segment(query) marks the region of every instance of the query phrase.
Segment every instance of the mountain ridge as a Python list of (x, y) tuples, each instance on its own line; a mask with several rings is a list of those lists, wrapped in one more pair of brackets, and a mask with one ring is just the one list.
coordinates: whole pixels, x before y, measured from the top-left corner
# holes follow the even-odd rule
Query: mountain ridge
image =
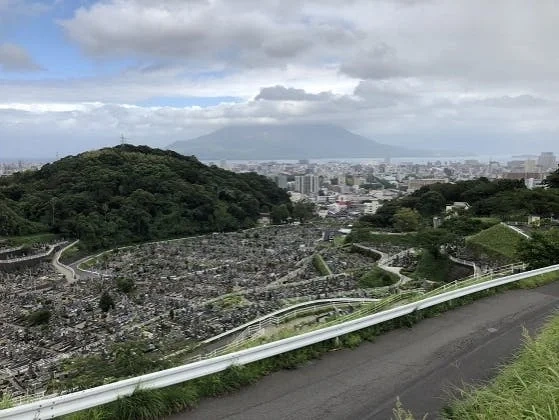
[(187, 155), (194, 155), (201, 160), (222, 159), (236, 160), (263, 159), (271, 160), (278, 159), (366, 158), (407, 157), (425, 157), (435, 155), (432, 151), (412, 149), (380, 143), (349, 131), (341, 127), (330, 124), (296, 124), (282, 125), (263, 124), (259, 125), (246, 125), (228, 126), (207, 134), (188, 140), (176, 141), (166, 148)]

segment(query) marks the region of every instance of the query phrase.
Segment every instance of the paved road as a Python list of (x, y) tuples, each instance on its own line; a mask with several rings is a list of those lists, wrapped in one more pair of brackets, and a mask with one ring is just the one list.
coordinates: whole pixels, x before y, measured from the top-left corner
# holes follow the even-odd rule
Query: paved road
[(428, 412), (428, 419), (435, 419), (447, 400), (448, 392), (456, 385), (487, 380), (496, 372), (496, 368), (509, 360), (521, 344), (522, 325), (534, 333), (549, 315), (559, 308), (559, 282), (538, 289), (526, 291), (515, 290), (477, 301), (469, 305), (423, 321), (412, 328), (393, 331), (381, 336), (373, 343), (367, 343), (354, 350), (343, 350), (331, 353), (297, 370), (277, 372), (240, 391), (221, 398), (205, 400), (194, 410), (170, 418), (188, 420), (229, 419), (240, 420), (385, 419), (390, 419), (397, 395), (419, 419)]

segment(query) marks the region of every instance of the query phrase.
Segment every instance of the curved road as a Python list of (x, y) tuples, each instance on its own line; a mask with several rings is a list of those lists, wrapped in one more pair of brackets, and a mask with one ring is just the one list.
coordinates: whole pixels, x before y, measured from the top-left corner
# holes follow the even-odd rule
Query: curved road
[(435, 419), (448, 400), (448, 392), (464, 382), (472, 383), (487, 380), (494, 375), (498, 367), (509, 360), (522, 343), (522, 326), (533, 333), (544, 323), (547, 317), (559, 308), (559, 281), (533, 290), (515, 290), (483, 299), (433, 318), (424, 320), (410, 329), (399, 329), (380, 336), (374, 343), (366, 343), (356, 349), (333, 352), (294, 371), (281, 371), (265, 377), (254, 385), (218, 399), (206, 399), (194, 410), (171, 417), (172, 420), (187, 420), (228, 419), (241, 420), (382, 419), (390, 419), (397, 396), (419, 419), (427, 412), (429, 419)]

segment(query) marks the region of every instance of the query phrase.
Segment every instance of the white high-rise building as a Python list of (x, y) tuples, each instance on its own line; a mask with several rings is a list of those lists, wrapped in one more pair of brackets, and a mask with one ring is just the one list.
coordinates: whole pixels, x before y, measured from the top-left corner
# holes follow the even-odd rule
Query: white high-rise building
[(552, 152), (542, 152), (539, 157), (538, 160), (538, 165), (543, 170), (541, 171), (553, 170), (557, 169), (557, 160), (555, 154)]
[(299, 192), (303, 194), (314, 194), (318, 193), (319, 187), (319, 177), (314, 175), (307, 174), (303, 176), (295, 176), (295, 191)]

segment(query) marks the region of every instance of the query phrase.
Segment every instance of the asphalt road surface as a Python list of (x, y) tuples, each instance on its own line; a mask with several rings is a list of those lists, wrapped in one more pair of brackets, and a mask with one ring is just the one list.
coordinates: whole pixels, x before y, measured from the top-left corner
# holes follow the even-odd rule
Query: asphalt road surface
[(531, 290), (516, 290), (483, 299), (433, 318), (424, 320), (410, 329), (399, 329), (380, 336), (374, 343), (366, 343), (354, 350), (342, 350), (329, 353), (322, 358), (296, 370), (279, 372), (269, 375), (253, 385), (224, 397), (203, 400), (196, 409), (171, 417), (172, 420), (215, 420), (220, 419), (249, 420), (390, 419), (397, 398), (420, 419), (427, 413), (429, 419), (435, 419), (448, 400), (449, 392), (464, 383), (480, 383), (494, 376), (499, 366), (510, 360), (521, 346), (523, 326), (533, 334), (559, 306), (559, 282)]

